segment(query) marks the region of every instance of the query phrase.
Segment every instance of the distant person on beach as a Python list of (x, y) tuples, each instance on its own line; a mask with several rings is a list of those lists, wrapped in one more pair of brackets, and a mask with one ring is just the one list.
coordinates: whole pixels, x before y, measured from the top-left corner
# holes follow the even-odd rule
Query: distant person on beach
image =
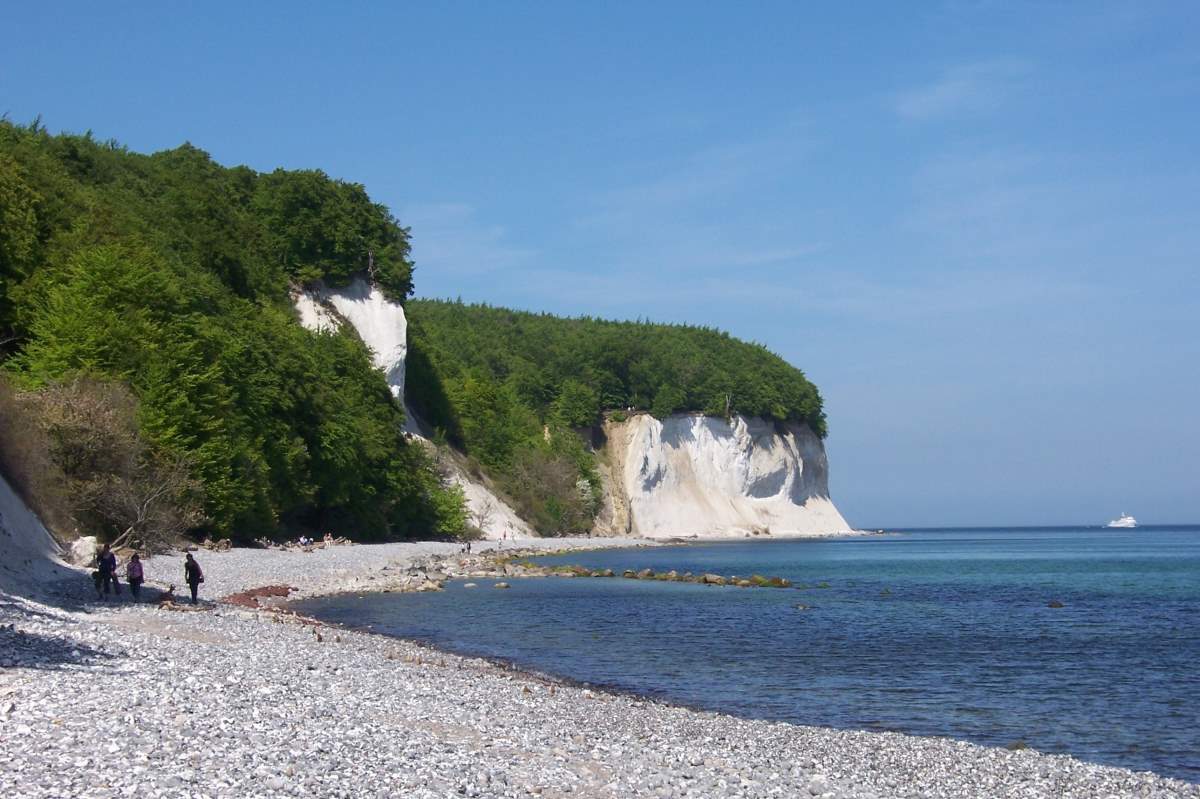
[(200, 583), (204, 582), (204, 577), (201, 568), (189, 552), (186, 556), (184, 569), (185, 575), (185, 581), (189, 586), (191, 594), (191, 604), (197, 604), (198, 598), (198, 587)]
[(140, 598), (140, 587), (144, 581), (144, 577), (143, 566), (138, 553), (133, 553), (127, 566), (126, 571), (126, 577), (132, 596), (135, 601)]
[(116, 572), (117, 567), (116, 556), (112, 551), (109, 544), (104, 544), (101, 552), (97, 555), (96, 562), (97, 569), (96, 576), (96, 583), (98, 598), (102, 598), (110, 593), (110, 589), (117, 587)]

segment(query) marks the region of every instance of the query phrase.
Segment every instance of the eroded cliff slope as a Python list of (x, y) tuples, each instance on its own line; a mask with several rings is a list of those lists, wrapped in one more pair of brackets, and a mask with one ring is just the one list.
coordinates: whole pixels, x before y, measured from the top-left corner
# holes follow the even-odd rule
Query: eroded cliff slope
[[(379, 288), (370, 285), (361, 278), (355, 278), (346, 287), (332, 288), (320, 283), (293, 294), (293, 302), (302, 324), (313, 331), (336, 330), (344, 323), (350, 325), (371, 351), (375, 367), (384, 372), (388, 384), (397, 400), (404, 401), (405, 361), (407, 350), (407, 320), (403, 306), (387, 299)], [(512, 509), (507, 503), (481, 482), (472, 479), (454, 458), (443, 459), (448, 481), (462, 488), (469, 515), (488, 539), (533, 537), (535, 533)], [(412, 411), (406, 406), (405, 431), (433, 447)]]
[(63, 552), (38, 517), (25, 503), (4, 478), (0, 475), (0, 591), (29, 596), (39, 595), (47, 586), (72, 574), (60, 558)]

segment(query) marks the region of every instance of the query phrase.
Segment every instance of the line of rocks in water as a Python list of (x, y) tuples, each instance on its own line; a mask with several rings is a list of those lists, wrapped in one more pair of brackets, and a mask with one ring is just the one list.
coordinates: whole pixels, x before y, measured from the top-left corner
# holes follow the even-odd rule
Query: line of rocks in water
[[(405, 565), (387, 564), (380, 573), (367, 579), (375, 585), (361, 587), (384, 592), (423, 592), (443, 590), (447, 581), (459, 579), (542, 578), (552, 577), (569, 578), (622, 578), (654, 581), (691, 583), (709, 586), (732, 586), (744, 588), (805, 588), (809, 586), (795, 586), (788, 578), (755, 574), (747, 577), (709, 573), (696, 574), (674, 570), (659, 572), (646, 568), (640, 570), (626, 569), (618, 573), (610, 568), (594, 569), (579, 565), (543, 565), (528, 559), (533, 556), (544, 556), (557, 553), (532, 550), (523, 550), (502, 554), (494, 553), (452, 556), (432, 555)], [(508, 583), (500, 582), (495, 587), (508, 587)], [(476, 587), (475, 583), (467, 583), (467, 587)]]
[(628, 579), (688, 582), (706, 585), (775, 588), (789, 588), (793, 586), (790, 580), (778, 576), (766, 577), (756, 574), (746, 578), (735, 575), (727, 577), (711, 573), (693, 575), (690, 571), (681, 574), (674, 570), (666, 572), (654, 572), (648, 568), (639, 571), (625, 570), (621, 576)]

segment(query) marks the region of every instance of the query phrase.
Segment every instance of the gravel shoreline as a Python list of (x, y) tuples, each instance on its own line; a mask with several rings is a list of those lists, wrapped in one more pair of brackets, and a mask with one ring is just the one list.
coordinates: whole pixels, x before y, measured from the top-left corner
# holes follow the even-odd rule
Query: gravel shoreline
[[(89, 601), (90, 585), (56, 586), (42, 602), (0, 593), (0, 797), (241, 797), (245, 796), (422, 797), (685, 797), (1200, 797), (1200, 785), (1056, 756), (890, 733), (845, 731), (735, 718), (560, 683), (477, 659), (442, 653), (411, 642), (315, 625), (285, 615), (207, 602), (194, 611)], [(422, 543), (340, 547), (308, 553), (247, 550), (196, 553), (207, 574), (201, 597), (213, 598), (271, 583), (297, 586), (302, 597), (343, 590), (373, 590), (382, 570), (437, 555), (455, 555), (457, 544)], [(148, 559), (147, 578), (180, 584), (181, 557)], [(519, 541), (554, 549), (638, 544), (628, 540)]]

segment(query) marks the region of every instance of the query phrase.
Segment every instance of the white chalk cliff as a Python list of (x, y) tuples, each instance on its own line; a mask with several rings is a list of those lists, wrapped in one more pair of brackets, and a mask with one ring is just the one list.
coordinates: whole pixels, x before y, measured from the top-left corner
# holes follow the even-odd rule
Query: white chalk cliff
[(62, 551), (36, 514), (30, 509), (4, 478), (0, 476), (0, 591), (27, 596), (37, 595), (59, 580), (74, 575), (60, 559)]
[[(404, 402), (405, 362), (407, 350), (407, 320), (402, 306), (387, 299), (380, 290), (361, 278), (355, 278), (346, 287), (332, 288), (319, 282), (307, 289), (293, 293), (293, 302), (303, 326), (317, 332), (338, 330), (343, 323), (351, 326), (371, 352), (374, 366), (383, 372), (394, 397)], [(507, 504), (486, 486), (472, 479), (455, 459), (443, 459), (443, 464), (448, 471), (447, 480), (462, 488), (470, 516), (488, 539), (535, 537), (535, 533)], [(415, 414), (405, 405), (405, 431), (433, 449), (432, 445), (420, 429)]]
[(675, 415), (661, 421), (648, 414), (638, 414), (622, 422), (609, 422), (605, 427), (609, 497), (596, 532), (654, 538), (681, 536), (810, 535), (843, 532), (851, 529), (829, 497), (827, 460), (822, 441), (805, 425), (734, 416), (731, 420), (693, 415)]
[(332, 289), (319, 282), (310, 290), (294, 293), (293, 300), (302, 324), (308, 329), (317, 331), (338, 329), (343, 320), (351, 325), (372, 353), (374, 366), (383, 372), (394, 396), (403, 401), (404, 393), (405, 361), (407, 349), (407, 322), (403, 307), (387, 299), (379, 288), (371, 286), (362, 278), (355, 278), (345, 287)]

